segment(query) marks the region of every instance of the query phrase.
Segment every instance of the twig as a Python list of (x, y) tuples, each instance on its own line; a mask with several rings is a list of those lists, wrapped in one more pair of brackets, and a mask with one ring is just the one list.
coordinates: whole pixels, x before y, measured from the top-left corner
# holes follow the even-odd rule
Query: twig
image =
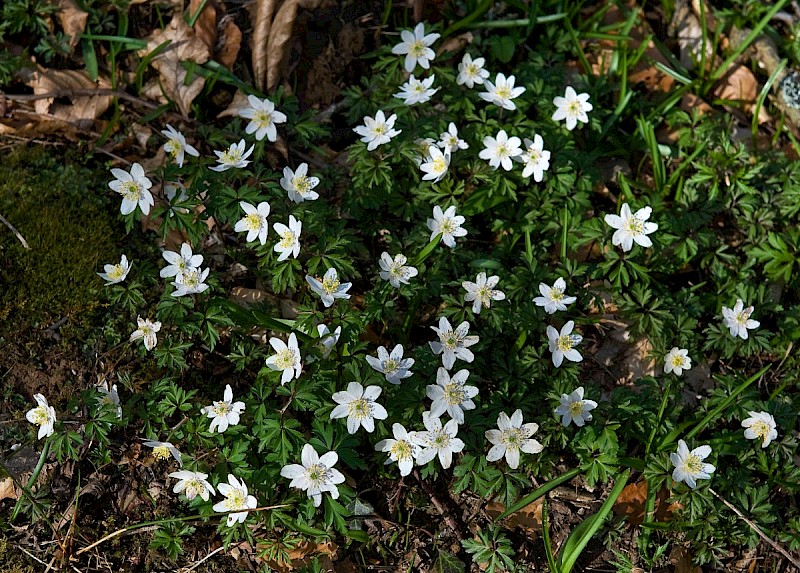
[(187, 568), (182, 568), (178, 570), (178, 573), (189, 573), (195, 569), (204, 562), (209, 559), (220, 551), (224, 550), (225, 546), (222, 545), (210, 553), (202, 559), (196, 562), (191, 566)]
[(29, 557), (33, 559), (43, 565), (44, 565), (49, 568), (48, 564), (37, 557), (28, 551), (23, 547), (19, 544), (19, 549), (23, 552)]
[(26, 250), (31, 250), (27, 242), (20, 232), (7, 220), (0, 214), (0, 222), (7, 226), (18, 239)]
[(766, 542), (774, 549), (791, 562), (800, 571), (800, 560), (793, 556), (780, 545), (765, 534), (754, 522), (749, 519), (732, 504), (722, 497), (715, 491), (713, 489), (709, 488), (710, 493), (718, 499), (731, 510), (762, 538)]
[(0, 91), (0, 98), (4, 98), (13, 101), (35, 101), (45, 99), (68, 97), (90, 97), (107, 96), (118, 97), (138, 104), (151, 109), (155, 109), (159, 107), (157, 104), (140, 98), (123, 91), (99, 88), (97, 89), (82, 89), (60, 90), (37, 94), (7, 94)]

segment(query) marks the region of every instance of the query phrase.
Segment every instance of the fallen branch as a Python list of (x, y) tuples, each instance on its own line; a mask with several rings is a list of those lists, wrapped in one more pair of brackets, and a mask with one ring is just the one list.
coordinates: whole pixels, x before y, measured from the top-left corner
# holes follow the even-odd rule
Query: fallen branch
[(793, 556), (775, 541), (766, 535), (754, 522), (749, 519), (733, 505), (721, 496), (715, 491), (709, 487), (709, 492), (730, 509), (763, 539), (767, 543), (792, 563), (794, 567), (800, 570), (800, 560)]
[(7, 226), (18, 239), (26, 250), (31, 250), (27, 242), (20, 232), (7, 220), (0, 214), (0, 222)]

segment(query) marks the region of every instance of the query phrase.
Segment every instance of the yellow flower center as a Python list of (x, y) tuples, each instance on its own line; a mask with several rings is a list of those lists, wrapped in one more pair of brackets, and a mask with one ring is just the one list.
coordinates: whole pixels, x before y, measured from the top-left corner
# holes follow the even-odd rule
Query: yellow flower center
[(32, 415), (34, 423), (41, 426), (47, 423), (49, 418), (47, 409), (43, 406), (39, 406), (33, 410), (33, 414)]
[(764, 441), (769, 435), (771, 430), (769, 425), (766, 422), (759, 420), (752, 425), (751, 428), (756, 435)]
[(291, 231), (287, 231), (281, 234), (282, 239), (279, 243), (279, 247), (285, 250), (290, 248), (294, 245), (296, 238), (295, 234)]
[(261, 216), (257, 213), (252, 213), (245, 216), (245, 223), (246, 227), (250, 230), (260, 230), (263, 224), (263, 220)]
[(501, 443), (508, 449), (514, 450), (519, 448), (524, 438), (521, 430), (517, 428), (510, 428), (503, 431), (501, 435)]
[(258, 128), (265, 128), (269, 126), (272, 122), (271, 113), (261, 110), (255, 112), (252, 121), (256, 124)]
[(746, 309), (741, 312), (735, 315), (735, 320), (739, 325), (746, 326), (748, 319), (749, 321), (750, 311)]
[(183, 146), (178, 139), (169, 139), (165, 146), (166, 151), (170, 156), (174, 158), (183, 152)]
[(397, 440), (390, 448), (389, 454), (395, 459), (399, 461), (409, 459), (412, 457), (412, 449), (410, 445), (407, 441), (403, 440)]
[(451, 439), (450, 435), (444, 432), (445, 431), (440, 431), (433, 436), (432, 442), (435, 447), (439, 449), (447, 448), (450, 444)]
[(303, 195), (309, 192), (311, 187), (310, 182), (307, 176), (296, 176), (291, 179), (291, 184), (297, 192)]
[(452, 331), (448, 331), (441, 334), (440, 338), (443, 345), (450, 350), (454, 350), (458, 346), (460, 342), (460, 338), (456, 333)]
[(322, 288), (327, 294), (331, 294), (335, 292), (340, 286), (340, 282), (336, 276), (332, 278), (324, 278), (321, 282)]
[(627, 223), (629, 233), (636, 235), (640, 235), (644, 233), (644, 222), (636, 217), (631, 217)]
[(684, 363), (684, 357), (679, 355), (674, 355), (671, 360), (672, 366), (677, 368), (678, 367), (682, 367)]
[(319, 485), (323, 484), (327, 475), (328, 471), (327, 467), (321, 464), (316, 464), (306, 469), (306, 473), (307, 477), (314, 487), (319, 487)]
[(443, 235), (452, 234), (456, 229), (456, 225), (454, 221), (450, 218), (446, 218), (441, 221), (439, 227), (440, 225), (440, 230)]
[(432, 162), (433, 172), (440, 173), (446, 171), (447, 167), (446, 161), (442, 158), (437, 158)]
[(228, 494), (225, 504), (228, 510), (232, 510), (244, 508), (246, 504), (246, 497), (243, 491), (239, 489), (232, 489)]
[(577, 116), (581, 114), (582, 108), (581, 102), (578, 100), (571, 100), (567, 105), (567, 111), (568, 115), (573, 116)]
[(583, 401), (577, 401), (571, 403), (569, 407), (569, 411), (572, 417), (578, 416), (582, 414), (584, 409)]
[(502, 87), (497, 87), (495, 91), (495, 95), (499, 98), (503, 99), (507, 99), (510, 98), (511, 94), (511, 90), (506, 86), (500, 86)]
[(363, 398), (360, 398), (349, 403), (348, 408), (349, 415), (359, 420), (362, 420), (371, 416), (372, 407), (369, 401)]
[(153, 449), (153, 455), (156, 459), (161, 460), (168, 459), (170, 455), (170, 451), (168, 447), (161, 445), (163, 446), (158, 446)]
[(466, 70), (466, 74), (469, 76), (476, 76), (479, 74), (479, 70), (478, 66), (473, 63), (467, 65)]
[(391, 374), (397, 372), (399, 368), (399, 361), (389, 358), (383, 364), (384, 374)]
[(690, 454), (686, 459), (684, 463), (684, 468), (688, 469), (688, 473), (696, 474), (702, 471), (703, 464), (701, 459), (695, 454)]
[(134, 181), (126, 181), (121, 184), (120, 192), (126, 200), (138, 200), (141, 195), (141, 186), (138, 182)]
[(418, 58), (424, 55), (426, 48), (425, 43), (421, 40), (416, 40), (410, 47), (409, 51), (413, 56)]
[(550, 292), (550, 297), (553, 302), (558, 302), (564, 299), (565, 297), (563, 290), (559, 288), (552, 288)]
[(501, 144), (496, 147), (495, 152), (498, 158), (504, 158), (508, 156), (509, 156), (510, 152), (508, 148), (505, 144)]
[(239, 162), (242, 158), (242, 152), (237, 148), (232, 148), (222, 153), (221, 162), (227, 164), (234, 164)]
[(228, 402), (224, 401), (215, 401), (212, 407), (212, 412), (217, 416), (224, 416), (232, 411), (232, 404)]
[(119, 280), (124, 276), (125, 272), (121, 265), (117, 264), (119, 265), (114, 265), (111, 271), (107, 273), (108, 277), (112, 280)]
[(460, 405), (465, 401), (466, 395), (461, 384), (451, 382), (445, 385), (444, 390), (444, 395), (445, 399), (449, 405)]
[(573, 337), (570, 335), (561, 335), (557, 340), (557, 347), (561, 352), (566, 352), (572, 349), (575, 343)]
[(277, 352), (275, 363), (279, 369), (284, 370), (294, 367), (295, 363), (295, 355), (290, 349), (286, 348)]

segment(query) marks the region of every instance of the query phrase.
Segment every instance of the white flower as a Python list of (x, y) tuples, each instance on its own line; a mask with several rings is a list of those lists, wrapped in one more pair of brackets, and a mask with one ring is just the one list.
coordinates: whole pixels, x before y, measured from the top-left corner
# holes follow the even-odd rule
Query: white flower
[(574, 327), (574, 321), (568, 321), (561, 329), (560, 333), (553, 327), (548, 325), (547, 330), (547, 334), (549, 341), (549, 349), (552, 353), (552, 359), (554, 366), (559, 367), (562, 363), (564, 358), (574, 362), (578, 362), (582, 361), (582, 356), (574, 347), (582, 341), (582, 336), (577, 334), (571, 334)]
[(183, 167), (185, 153), (195, 157), (199, 157), (199, 152), (192, 146), (187, 143), (183, 134), (172, 127), (171, 125), (167, 124), (167, 130), (160, 131), (168, 140), (163, 147), (164, 151), (171, 156), (179, 167)]
[(677, 482), (683, 481), (693, 490), (696, 486), (696, 479), (709, 479), (716, 468), (712, 465), (702, 461), (711, 454), (712, 450), (710, 446), (706, 445), (695, 448), (690, 452), (684, 440), (679, 440), (677, 452), (670, 454), (670, 461), (675, 467), (672, 474), (672, 478)]
[(182, 273), (177, 275), (175, 281), (171, 284), (177, 289), (172, 292), (172, 296), (177, 297), (194, 294), (198, 294), (203, 292), (210, 287), (204, 282), (208, 276), (210, 268), (204, 270), (192, 268), (186, 270)]
[(227, 430), (229, 426), (237, 425), (240, 420), (240, 415), (245, 409), (245, 403), (240, 401), (233, 402), (233, 395), (231, 386), (228, 383), (224, 391), (224, 396), (222, 401), (215, 401), (212, 405), (201, 408), (201, 412), (212, 419), (208, 430), (213, 433), (216, 427), (217, 433), (223, 433)]
[(407, 476), (413, 469), (414, 461), (420, 450), (419, 446), (415, 441), (415, 432), (407, 432), (405, 427), (398, 423), (394, 423), (392, 427), (394, 439), (385, 439), (378, 442), (375, 446), (375, 451), (389, 452), (389, 458), (384, 462), (385, 466), (393, 462), (397, 462), (401, 476)]
[(180, 250), (180, 253), (171, 251), (164, 251), (162, 255), (169, 265), (165, 267), (159, 273), (161, 278), (166, 278), (178, 276), (189, 270), (199, 269), (203, 261), (203, 256), (199, 254), (193, 254), (191, 245), (188, 243), (183, 243)]
[(290, 486), (307, 492), (307, 496), (313, 499), (314, 506), (318, 507), (321, 502), (321, 493), (328, 491), (333, 499), (338, 499), (339, 494), (337, 485), (345, 481), (344, 475), (333, 467), (338, 461), (338, 453), (331, 451), (320, 457), (310, 444), (306, 444), (303, 448), (301, 454), (302, 465), (296, 464), (290, 464), (283, 467), (280, 473), (282, 477), (292, 480)]
[(265, 245), (268, 234), (269, 227), (268, 218), (270, 211), (270, 204), (267, 202), (262, 202), (255, 206), (249, 203), (242, 201), (240, 206), (246, 215), (235, 224), (234, 232), (247, 232), (246, 241), (251, 242), (258, 239), (261, 245)]
[(481, 57), (473, 60), (469, 53), (465, 53), (461, 61), (458, 65), (458, 75), (456, 79), (458, 85), (465, 85), (471, 89), (477, 84), (483, 84), (485, 80), (490, 74), (488, 70), (482, 69), (485, 63), (485, 59)]
[(454, 331), (449, 321), (444, 317), (440, 317), (438, 328), (434, 326), (430, 327), (438, 334), (439, 342), (434, 341), (428, 342), (435, 355), (442, 354), (442, 358), (444, 367), (449, 370), (452, 368), (457, 358), (468, 362), (472, 362), (474, 358), (473, 354), (468, 348), (479, 342), (479, 337), (475, 335), (469, 336), (468, 334), (470, 326), (468, 321), (462, 322)]
[(544, 172), (548, 170), (550, 166), (550, 151), (543, 149), (543, 138), (538, 134), (534, 134), (534, 140), (524, 139), (525, 150), (518, 156), (515, 159), (525, 164), (522, 174), (522, 177), (526, 178), (533, 174), (535, 183), (543, 181)]
[(506, 78), (504, 74), (498, 73), (494, 84), (487, 79), (483, 82), (487, 91), (478, 94), (481, 98), (502, 108), (509, 110), (516, 110), (516, 105), (512, 100), (518, 97), (527, 90), (523, 87), (514, 87), (515, 83), (515, 76), (511, 75)]
[(588, 101), (590, 97), (588, 93), (577, 94), (571, 86), (567, 86), (564, 97), (558, 96), (554, 98), (553, 103), (557, 108), (552, 117), (553, 121), (558, 121), (566, 119), (566, 128), (571, 131), (577, 126), (577, 122), (588, 123), (589, 121), (587, 113), (594, 108)]
[(141, 317), (137, 317), (138, 327), (130, 336), (129, 342), (132, 342), (139, 339), (143, 339), (146, 350), (151, 350), (156, 346), (157, 342), (156, 333), (160, 331), (161, 327), (161, 322), (158, 321), (152, 322), (148, 319), (142, 319)]
[(379, 261), (379, 265), (382, 270), (379, 273), (381, 279), (388, 280), (393, 287), (398, 288), (401, 283), (408, 284), (410, 279), (418, 275), (418, 270), (412, 266), (406, 266), (407, 258), (401, 254), (396, 254), (393, 260), (387, 252), (383, 252)]
[(182, 456), (178, 449), (171, 443), (152, 440), (151, 441), (145, 440), (142, 445), (153, 448), (153, 456), (159, 460), (166, 460), (171, 455), (182, 467)]
[(773, 416), (767, 412), (763, 411), (759, 412), (749, 411), (750, 417), (742, 421), (741, 426), (746, 428), (744, 435), (746, 439), (751, 439), (761, 438), (762, 442), (761, 447), (765, 448), (769, 445), (771, 441), (777, 439), (778, 434), (775, 420)]
[(542, 444), (531, 437), (538, 429), (538, 425), (534, 423), (523, 424), (522, 410), (517, 409), (510, 418), (503, 411), (499, 415), (497, 421), (498, 429), (492, 429), (485, 431), (485, 437), (493, 445), (487, 455), (487, 461), (494, 462), (505, 456), (506, 461), (511, 469), (517, 469), (520, 461), (520, 451), (533, 454), (541, 452), (543, 448)]
[(383, 110), (378, 110), (374, 119), (368, 116), (364, 117), (365, 126), (358, 126), (353, 129), (357, 134), (362, 136), (361, 141), (368, 144), (367, 151), (372, 151), (380, 145), (390, 142), (392, 138), (402, 132), (393, 128), (398, 115), (393, 114), (386, 120)]
[(478, 387), (466, 385), (466, 381), (469, 376), (469, 371), (465, 369), (460, 370), (451, 377), (445, 368), (439, 367), (437, 371), (437, 384), (426, 386), (426, 396), (433, 401), (430, 410), (431, 416), (440, 417), (443, 413), (447, 412), (449, 416), (459, 424), (464, 423), (464, 410), (474, 410), (476, 406), (472, 399), (479, 394)]
[(588, 421), (591, 421), (593, 417), (590, 411), (597, 407), (597, 402), (592, 400), (584, 399), (584, 387), (579, 387), (570, 394), (562, 394), (560, 400), (560, 406), (555, 409), (555, 413), (562, 417), (561, 423), (565, 427), (574, 422), (576, 426), (581, 427)]
[(413, 439), (421, 449), (416, 458), (418, 465), (424, 465), (434, 459), (437, 455), (443, 468), (448, 469), (452, 463), (452, 455), (462, 451), (465, 443), (457, 437), (458, 427), (456, 420), (449, 420), (443, 427), (440, 418), (432, 415), (426, 411), (423, 415), (423, 423), (427, 431), (415, 432)]
[(352, 283), (340, 283), (337, 272), (335, 268), (329, 268), (321, 280), (306, 274), (306, 280), (311, 287), (313, 291), (320, 295), (323, 304), (326, 308), (332, 306), (335, 300), (340, 298), (345, 299), (349, 299), (351, 295), (345, 293), (351, 288)]
[(253, 145), (245, 152), (245, 140), (241, 139), (239, 143), (233, 143), (226, 151), (218, 151), (214, 150), (215, 155), (217, 155), (217, 161), (219, 165), (210, 167), (210, 169), (218, 172), (222, 172), (232, 168), (245, 168), (250, 162), (247, 158), (252, 154), (254, 147)]
[(387, 418), (388, 414), (384, 407), (376, 402), (382, 391), (381, 387), (373, 385), (365, 388), (358, 382), (349, 382), (347, 390), (336, 392), (332, 395), (332, 399), (338, 404), (330, 413), (330, 419), (337, 419), (347, 417), (347, 429), (350, 434), (354, 434), (361, 425), (369, 433), (374, 432), (374, 419), (383, 420)]
[(724, 326), (729, 328), (731, 336), (735, 337), (738, 336), (747, 341), (749, 334), (747, 329), (754, 329), (760, 327), (760, 322), (749, 318), (754, 310), (753, 305), (745, 308), (742, 299), (738, 299), (732, 310), (723, 305), (722, 310)]
[(281, 223), (277, 223), (273, 224), (273, 228), (280, 238), (282, 239), (274, 245), (273, 250), (279, 253), (278, 261), (284, 261), (291, 255), (294, 259), (299, 255), (300, 249), (300, 243), (299, 239), (302, 229), (302, 222), (298, 220), (291, 214), (289, 217), (289, 225), (287, 226)]
[(505, 299), (505, 295), (502, 291), (494, 289), (500, 278), (496, 275), (492, 276), (487, 279), (486, 272), (480, 272), (476, 278), (476, 282), (466, 281), (462, 281), (462, 287), (468, 292), (465, 296), (465, 302), (469, 302), (473, 301), (472, 311), (476, 314), (480, 314), (482, 307), (490, 308), (492, 300), (499, 301)]
[(168, 476), (180, 480), (173, 488), (173, 492), (178, 494), (184, 493), (189, 500), (194, 499), (198, 494), (204, 501), (208, 501), (210, 495), (214, 495), (214, 489), (207, 480), (208, 474), (193, 471), (183, 470), (170, 473)]
[(427, 222), (427, 226), (431, 233), (430, 240), (433, 240), (438, 234), (442, 234), (442, 242), (447, 246), (451, 248), (455, 247), (455, 237), (467, 236), (467, 230), (460, 227), (465, 221), (465, 217), (456, 215), (456, 208), (454, 205), (449, 207), (443, 212), (440, 206), (434, 206), (433, 211), (433, 218), (428, 218)]
[(463, 140), (459, 138), (457, 126), (452, 122), (450, 122), (447, 131), (440, 134), (440, 139), (437, 144), (439, 147), (452, 153), (460, 149), (463, 150), (469, 148), (469, 145)]
[(288, 198), (297, 203), (301, 203), (307, 200), (315, 200), (320, 196), (313, 189), (320, 183), (319, 178), (307, 176), (308, 166), (306, 163), (301, 163), (295, 172), (288, 166), (283, 169), (283, 176), (280, 180), (280, 184), (288, 193)]
[(413, 105), (419, 103), (427, 103), (431, 98), (440, 88), (432, 88), (435, 77), (434, 75), (422, 80), (418, 80), (412, 74), (407, 82), (400, 86), (400, 92), (394, 94), (395, 98), (403, 99), (406, 105)]
[(611, 227), (616, 229), (612, 237), (612, 245), (622, 245), (623, 252), (631, 251), (634, 243), (646, 248), (652, 246), (652, 242), (648, 235), (656, 231), (658, 227), (657, 223), (647, 222), (653, 210), (648, 206), (640, 209), (633, 215), (628, 204), (624, 203), (621, 208), (620, 215), (608, 214), (604, 217), (604, 221)]
[(121, 210), (121, 214), (126, 215), (132, 213), (138, 205), (144, 215), (148, 215), (151, 207), (154, 205), (154, 198), (149, 190), (152, 186), (152, 182), (146, 177), (143, 167), (138, 163), (133, 163), (129, 172), (116, 168), (111, 168), (111, 173), (116, 179), (108, 183), (109, 187), (122, 196)]
[(668, 374), (672, 372), (677, 376), (681, 376), (684, 370), (688, 370), (692, 367), (691, 362), (691, 358), (688, 357), (688, 349), (681, 349), (677, 347), (673, 347), (665, 357), (664, 373)]
[(228, 483), (220, 483), (217, 487), (218, 492), (227, 498), (213, 505), (212, 510), (218, 512), (235, 512), (228, 514), (226, 523), (229, 528), (237, 522), (244, 523), (248, 515), (248, 511), (236, 511), (239, 510), (256, 509), (257, 505), (257, 501), (255, 497), (248, 494), (248, 488), (244, 481), (239, 482), (234, 475), (228, 474)]
[(563, 311), (567, 311), (567, 305), (571, 304), (576, 301), (576, 297), (569, 297), (565, 295), (566, 283), (563, 278), (558, 278), (555, 282), (552, 287), (549, 286), (544, 283), (540, 283), (539, 290), (542, 296), (534, 298), (533, 301), (536, 305), (544, 307), (544, 309), (548, 314), (552, 314), (559, 310)]
[(270, 338), (269, 343), (276, 353), (266, 359), (266, 365), (271, 369), (277, 371), (282, 371), (281, 384), (285, 384), (294, 378), (299, 378), (302, 370), (302, 361), (296, 336), (293, 331), (288, 338), (288, 344), (275, 337)]
[(446, 175), (450, 162), (450, 153), (448, 149), (443, 152), (436, 146), (430, 145), (428, 152), (428, 156), (425, 162), (420, 164), (420, 170), (424, 172), (423, 180), (431, 180), (435, 183), (439, 181)]
[(401, 42), (392, 48), (392, 53), (398, 55), (406, 54), (404, 64), (405, 70), (409, 73), (413, 72), (418, 63), (424, 70), (430, 67), (430, 61), (434, 59), (435, 53), (430, 47), (441, 35), (437, 33), (425, 35), (424, 23), (420, 22), (416, 26), (413, 33), (407, 30), (401, 31)]
[(96, 273), (102, 278), (107, 281), (104, 286), (106, 286), (119, 283), (125, 280), (131, 268), (132, 264), (129, 264), (127, 257), (123, 254), (121, 257), (120, 263), (115, 265), (109, 264), (104, 265), (104, 273)]
[(98, 405), (109, 404), (115, 406), (117, 418), (122, 419), (122, 409), (118, 392), (116, 385), (111, 385), (110, 389), (107, 380), (103, 379), (94, 386), (100, 394), (104, 395), (98, 400)]
[(485, 149), (479, 152), (480, 159), (488, 160), (491, 167), (495, 169), (502, 165), (504, 170), (509, 171), (512, 169), (512, 158), (522, 154), (522, 150), (520, 149), (521, 141), (517, 136), (509, 138), (504, 129), (498, 133), (496, 138), (489, 136), (484, 137), (483, 142)]
[(246, 128), (246, 134), (253, 134), (255, 131), (255, 138), (259, 141), (263, 140), (264, 136), (267, 136), (268, 141), (273, 142), (277, 141), (277, 131), (274, 124), (285, 123), (287, 119), (285, 114), (276, 110), (273, 102), (268, 99), (261, 100), (253, 95), (249, 95), (248, 100), (250, 107), (244, 108), (239, 112), (239, 116), (250, 120)]
[(403, 358), (404, 349), (401, 344), (397, 344), (390, 354), (385, 347), (379, 346), (377, 350), (378, 357), (367, 356), (366, 360), (373, 369), (385, 375), (386, 380), (392, 384), (400, 384), (402, 379), (408, 378), (413, 374), (410, 370), (416, 361), (412, 358)]
[[(342, 332), (342, 327), (338, 326), (332, 333), (326, 324), (320, 324), (316, 326), (320, 341), (317, 343), (317, 347), (320, 351), (323, 359), (327, 359), (335, 346), (337, 344)], [(313, 355), (309, 355), (307, 361), (310, 362), (315, 358)]]
[(41, 394), (36, 393), (34, 398), (38, 406), (30, 410), (26, 413), (26, 417), (29, 422), (39, 426), (38, 439), (51, 436), (54, 432), (54, 424), (56, 421), (56, 416), (54, 408), (49, 405), (45, 397)]

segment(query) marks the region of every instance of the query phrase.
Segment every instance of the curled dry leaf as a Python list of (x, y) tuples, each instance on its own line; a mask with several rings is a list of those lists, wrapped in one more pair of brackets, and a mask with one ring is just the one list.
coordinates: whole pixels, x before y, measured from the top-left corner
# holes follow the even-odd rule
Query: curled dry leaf
[(88, 16), (88, 13), (80, 8), (74, 0), (59, 0), (59, 6), (58, 19), (64, 32), (69, 38), (69, 47), (74, 48), (85, 30)]
[[(500, 524), (509, 529), (519, 528), (526, 532), (530, 537), (535, 539), (542, 532), (542, 513), (544, 498), (543, 496), (527, 505), (518, 511), (513, 513), (504, 519)], [(487, 515), (494, 519), (505, 511), (505, 507), (502, 503), (494, 501), (489, 501), (485, 507)]]
[(165, 29), (156, 31), (147, 40), (147, 47), (139, 52), (140, 57), (145, 57), (160, 45), (167, 41), (172, 43), (151, 61), (151, 65), (158, 71), (165, 95), (177, 103), (181, 112), (185, 115), (189, 114), (193, 100), (202, 90), (204, 83), (204, 79), (196, 74), (187, 85), (184, 85), (187, 74), (181, 62), (194, 61), (199, 64), (203, 64), (208, 61), (211, 55), (211, 50), (204, 41), (197, 37), (194, 30), (185, 23), (182, 14), (177, 13)]
[(275, 9), (276, 0), (258, 0), (253, 30), (252, 63), (255, 87), (262, 91), (265, 88), (267, 75), (267, 53), (270, 30)]
[(267, 90), (271, 91), (277, 83), (283, 71), (287, 45), (292, 36), (292, 30), (296, 18), (299, 0), (286, 0), (281, 6), (272, 24), (269, 37), (267, 53)]
[[(730, 100), (742, 102), (744, 111), (751, 115), (754, 113), (759, 90), (758, 82), (754, 74), (745, 65), (736, 65), (723, 76), (714, 91), (714, 95), (723, 100)], [(759, 110), (758, 123), (763, 123), (771, 119), (763, 105)], [(727, 105), (725, 109), (729, 109)]]
[(231, 102), (226, 109), (218, 114), (217, 118), (238, 116), (241, 110), (249, 106), (248, 97), (241, 90), (237, 90)]

